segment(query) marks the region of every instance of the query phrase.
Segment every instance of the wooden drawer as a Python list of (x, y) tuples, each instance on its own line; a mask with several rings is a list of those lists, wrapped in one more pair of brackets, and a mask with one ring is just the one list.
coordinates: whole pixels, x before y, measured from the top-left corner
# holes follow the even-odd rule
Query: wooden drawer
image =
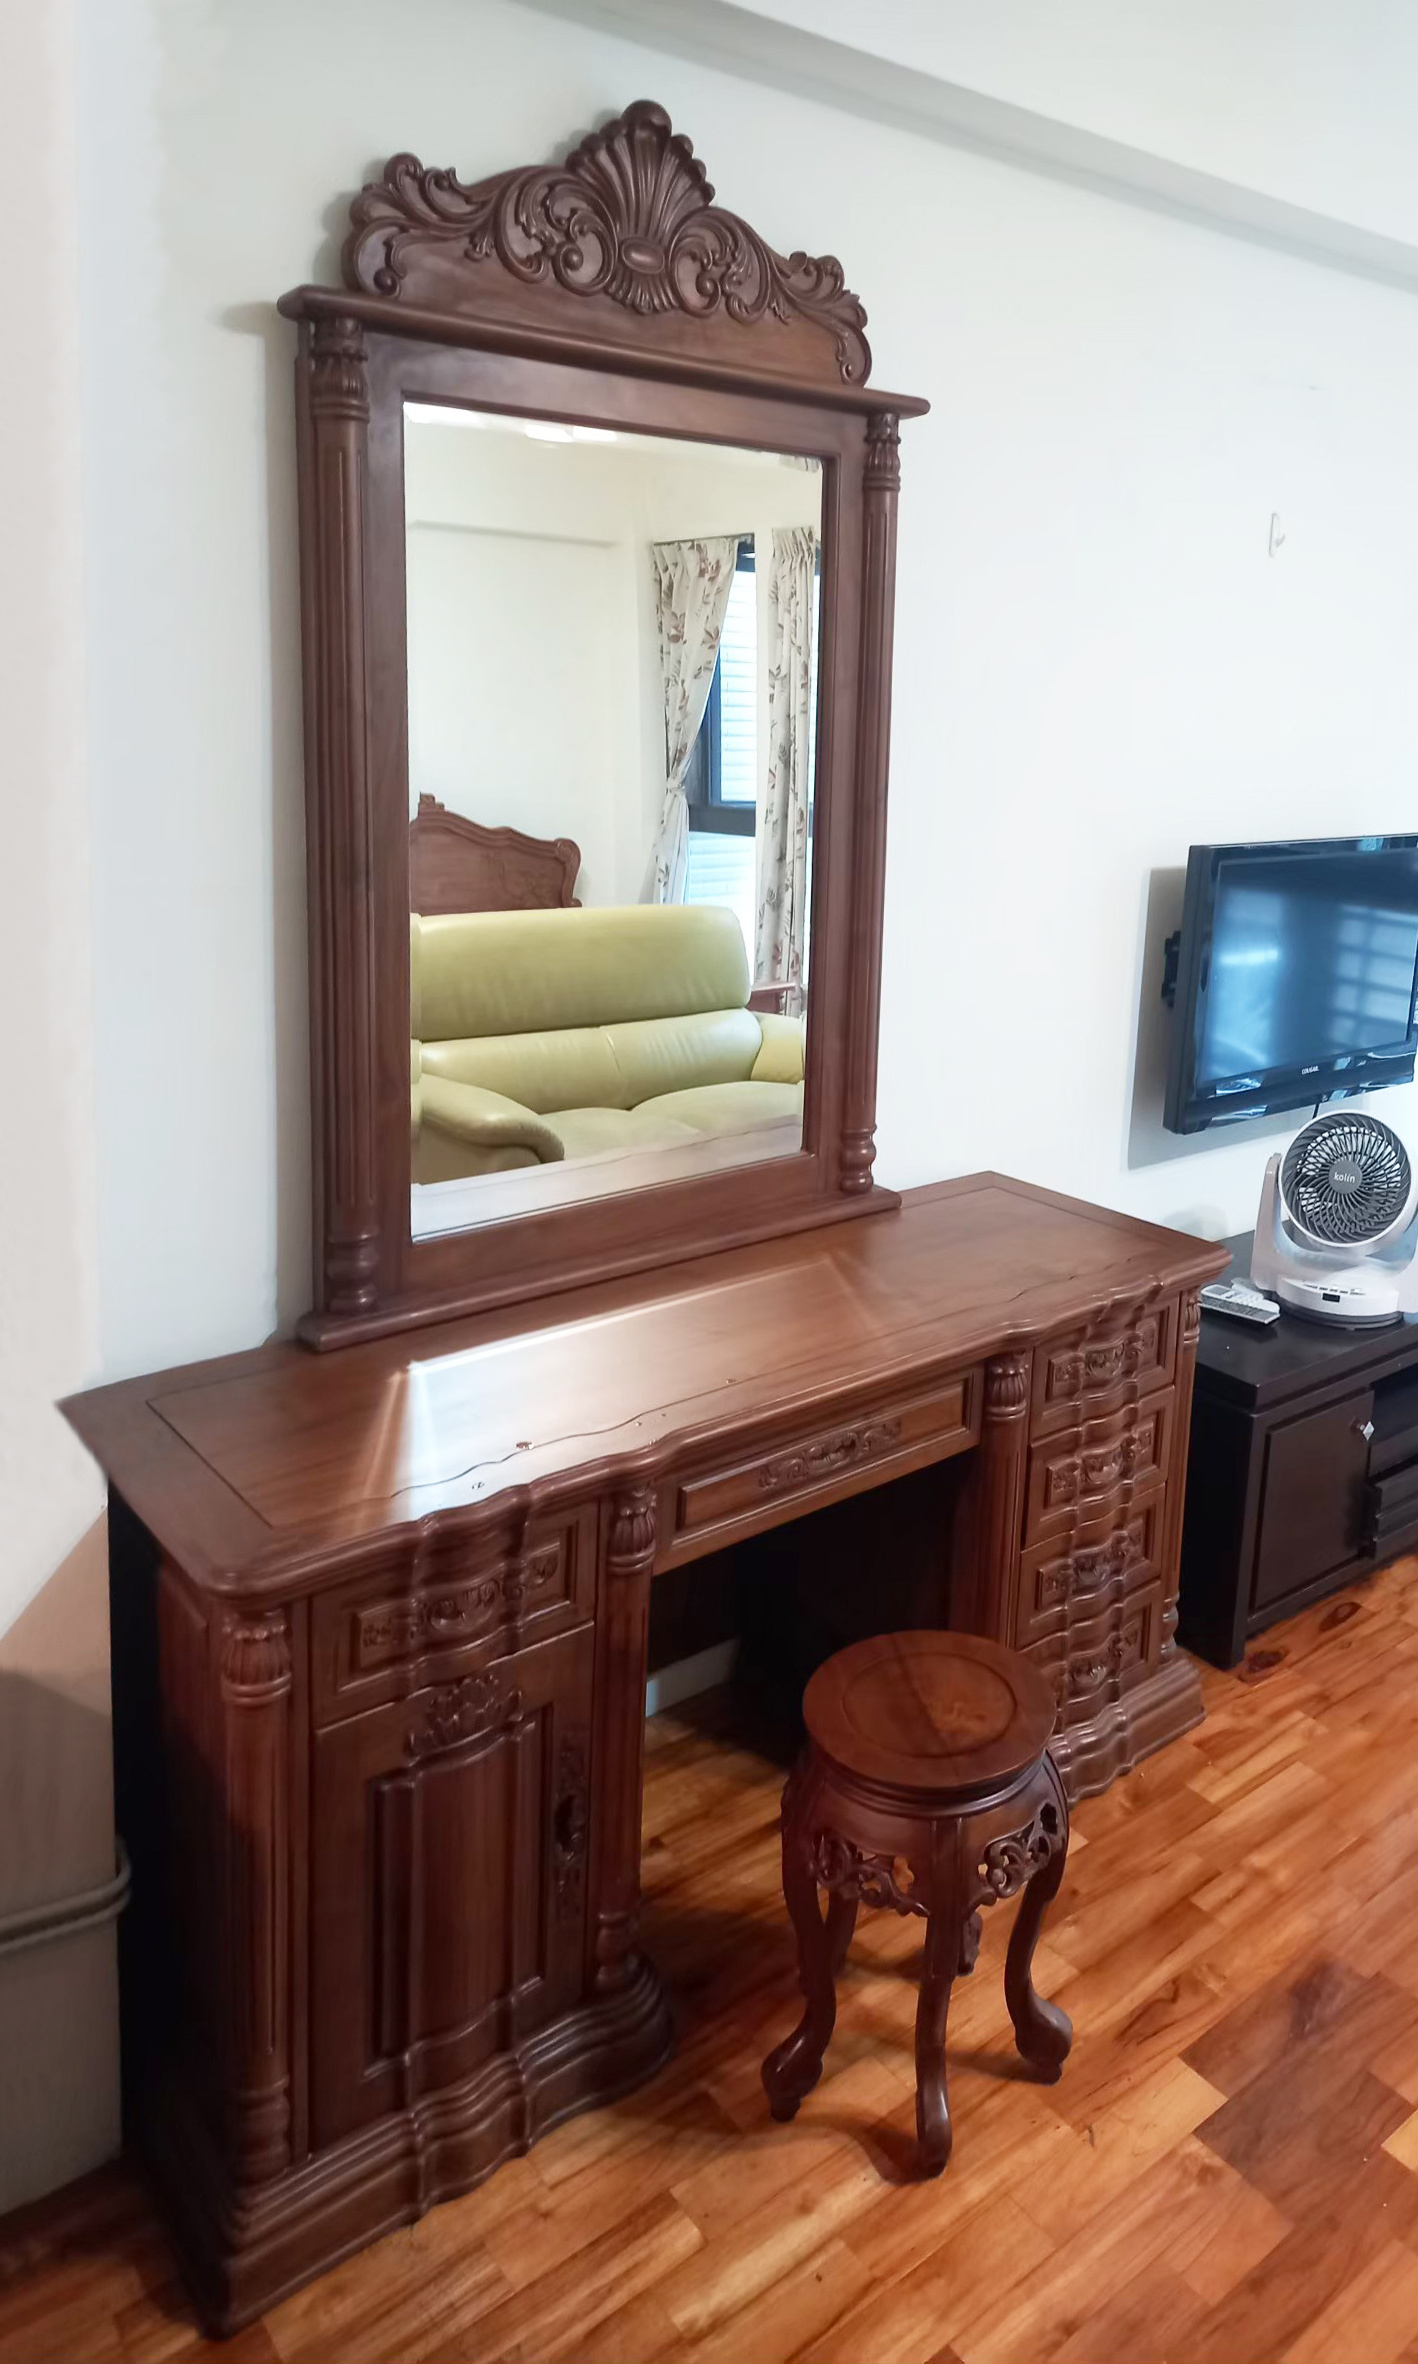
[(435, 1542), (406, 1557), (398, 1568), (374, 1571), (314, 1600), (312, 1614), (312, 1679), (315, 1722), (319, 1727), (451, 1676), (592, 1616), (595, 1596), (595, 1510), (591, 1508), (528, 1536), (518, 1550), (505, 1534)]
[(1128, 1394), (1147, 1394), (1172, 1383), (1175, 1373), (1178, 1302), (1174, 1297), (1148, 1309), (1117, 1330), (1103, 1335), (1075, 1335), (1042, 1344), (1034, 1354), (1031, 1402), (1031, 1435), (1042, 1436), (1064, 1430), (1116, 1408)]
[(1116, 1505), (1128, 1503), (1138, 1491), (1165, 1478), (1170, 1459), (1175, 1398), (1170, 1389), (1102, 1419), (1086, 1421), (1078, 1427), (1032, 1446), (1030, 1453), (1025, 1533), (1026, 1544), (1058, 1532)]
[(674, 1493), (670, 1560), (776, 1523), (788, 1502), (796, 1512), (840, 1499), (865, 1487), (966, 1450), (977, 1441), (980, 1427), (981, 1373), (973, 1369), (915, 1394), (887, 1403), (857, 1418), (784, 1440), (772, 1450), (686, 1480)]
[(1101, 1614), (1138, 1588), (1161, 1579), (1164, 1490), (1159, 1486), (1119, 1514), (1082, 1526), (1076, 1534), (1036, 1544), (1023, 1554), (1015, 1622), (1015, 1643), (1021, 1647)]
[(1100, 1708), (1117, 1699), (1157, 1668), (1163, 1635), (1163, 1597), (1160, 1583), (1123, 1598), (1102, 1616), (1031, 1645), (1026, 1653), (1051, 1681), (1058, 1704), (1057, 1731), (1090, 1721)]

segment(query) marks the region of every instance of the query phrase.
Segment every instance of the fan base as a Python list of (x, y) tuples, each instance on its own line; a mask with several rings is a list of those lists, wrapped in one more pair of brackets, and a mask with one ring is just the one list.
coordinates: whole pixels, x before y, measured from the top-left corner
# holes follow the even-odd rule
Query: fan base
[(1353, 1330), (1371, 1330), (1395, 1326), (1405, 1319), (1393, 1280), (1384, 1280), (1376, 1289), (1356, 1288), (1341, 1281), (1339, 1290), (1318, 1280), (1307, 1281), (1283, 1273), (1265, 1284), (1286, 1312), (1313, 1323)]

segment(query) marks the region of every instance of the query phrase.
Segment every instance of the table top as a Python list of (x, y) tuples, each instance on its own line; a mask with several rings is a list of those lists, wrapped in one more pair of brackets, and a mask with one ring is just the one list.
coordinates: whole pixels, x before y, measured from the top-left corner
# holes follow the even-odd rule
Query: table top
[(69, 1398), (62, 1409), (138, 1517), (197, 1580), (235, 1591), (257, 1590), (373, 1533), (454, 1513), (493, 1516), (513, 1500), (534, 1508), (573, 1479), (583, 1494), (658, 1474), (689, 1449), (801, 1413), (831, 1419), (866, 1392), (918, 1374), (934, 1375), (1212, 1276), (1220, 1263), (1212, 1244), (988, 1173), (907, 1192), (900, 1207), (324, 1354), (285, 1342)]

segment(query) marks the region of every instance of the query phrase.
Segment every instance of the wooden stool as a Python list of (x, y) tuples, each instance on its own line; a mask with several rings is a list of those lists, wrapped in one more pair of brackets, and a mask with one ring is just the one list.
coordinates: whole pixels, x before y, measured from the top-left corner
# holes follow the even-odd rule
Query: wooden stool
[[(1054, 1691), (1022, 1657), (983, 1639), (943, 1631), (881, 1636), (838, 1653), (813, 1675), (803, 1701), (809, 1744), (785, 1787), (782, 1809), (782, 1883), (797, 1937), (804, 2012), (796, 2030), (768, 2056), (761, 2073), (774, 2118), (789, 2120), (817, 2081), (836, 2017), (835, 1977), (845, 1961), (860, 1904), (882, 1906), (926, 1920), (924, 1964), (916, 2023), (917, 2129), (923, 2168), (932, 2175), (944, 2169), (953, 2142), (945, 2082), (945, 2032), (952, 1981), (973, 1969), (980, 1935), (979, 1908), (1026, 1888), (1008, 1946), (1004, 1989), (1020, 2053), (1043, 2078), (1056, 2080), (1073, 2041), (1069, 2018), (1034, 1991), (1030, 1968), (1044, 1913), (1061, 1884), (1068, 1843), (1068, 1802), (1046, 1745), (1055, 1717)], [(828, 1891), (825, 1920), (817, 1888)]]

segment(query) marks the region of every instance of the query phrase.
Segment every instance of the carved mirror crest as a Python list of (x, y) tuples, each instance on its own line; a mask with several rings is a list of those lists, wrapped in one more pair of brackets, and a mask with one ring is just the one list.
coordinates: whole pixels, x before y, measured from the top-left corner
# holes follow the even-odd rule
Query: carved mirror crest
[(899, 418), (926, 405), (869, 389), (865, 313), (834, 258), (781, 253), (716, 201), (702, 165), (659, 107), (643, 101), (583, 140), (560, 165), (523, 167), (472, 185), (401, 154), (352, 203), (342, 289), (301, 288), (280, 303), (300, 330), (297, 370), (315, 1151), (316, 1306), (302, 1334), (322, 1346), (895, 1204), (872, 1177)]

